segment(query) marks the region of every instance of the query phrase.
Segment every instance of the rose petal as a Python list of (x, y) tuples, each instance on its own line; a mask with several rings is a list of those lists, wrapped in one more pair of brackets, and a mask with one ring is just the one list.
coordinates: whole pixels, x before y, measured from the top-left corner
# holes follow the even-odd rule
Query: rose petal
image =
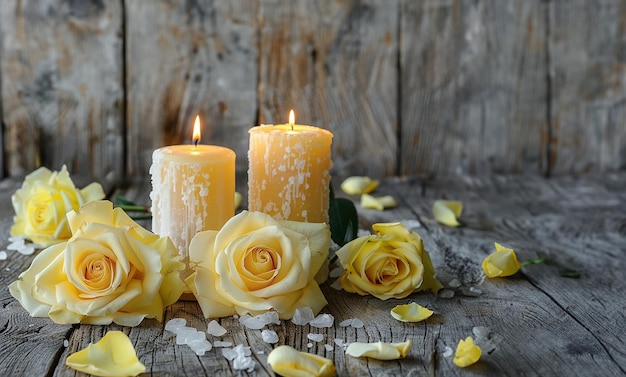
[(303, 377), (308, 376), (327, 377), (334, 376), (336, 372), (335, 367), (332, 361), (323, 357), (313, 354), (298, 351), (291, 347), (286, 345), (282, 345), (272, 350), (268, 356), (267, 361), (274, 372), (285, 377)]
[(456, 366), (461, 367), (466, 367), (475, 363), (480, 359), (481, 355), (481, 349), (474, 344), (472, 337), (468, 337), (464, 340), (460, 340), (457, 347), (453, 361)]
[(462, 202), (458, 201), (440, 200), (436, 200), (433, 205), (432, 209), (435, 219), (439, 222), (447, 226), (456, 227), (461, 225), (457, 219), (461, 214), (463, 209)]
[(482, 267), (486, 276), (490, 278), (499, 277), (504, 277), (514, 275), (521, 268), (521, 264), (519, 263), (514, 250), (503, 246), (495, 242), (496, 251), (489, 255), (483, 260)]
[(391, 315), (396, 319), (403, 322), (418, 322), (426, 319), (430, 317), (434, 312), (426, 308), (421, 306), (416, 303), (409, 303), (411, 304), (399, 305), (394, 307), (391, 311)]
[(393, 360), (407, 357), (410, 350), (412, 343), (411, 339), (407, 339), (405, 342), (399, 343), (385, 343), (381, 342), (371, 343), (364, 343), (354, 342), (349, 345), (346, 350), (346, 354), (355, 357), (367, 357), (382, 360)]
[(351, 195), (368, 194), (375, 190), (379, 186), (379, 181), (370, 179), (372, 178), (361, 176), (353, 176), (347, 178), (341, 183), (341, 187), (343, 191), (347, 194)]
[(70, 355), (66, 360), (66, 365), (81, 372), (92, 374), (98, 376), (135, 376), (141, 373), (145, 372), (146, 368), (138, 359), (134, 348), (129, 338), (122, 331), (108, 331), (101, 340), (94, 344), (90, 344), (84, 349)]
[(392, 208), (397, 206), (397, 203), (393, 197), (389, 195), (381, 197), (376, 197), (366, 194), (362, 194), (360, 204), (362, 208), (367, 209), (383, 210), (387, 208)]

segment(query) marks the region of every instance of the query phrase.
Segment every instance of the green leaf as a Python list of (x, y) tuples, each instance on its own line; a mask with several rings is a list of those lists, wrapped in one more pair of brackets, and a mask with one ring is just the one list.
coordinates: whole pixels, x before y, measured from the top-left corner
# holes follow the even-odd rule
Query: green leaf
[(133, 206), (135, 205), (135, 203), (123, 197), (122, 195), (118, 194), (115, 197), (115, 204), (120, 206), (124, 205)]
[(562, 269), (558, 272), (561, 277), (577, 279), (580, 278), (581, 274), (580, 272), (574, 270), (566, 269)]
[(330, 191), (329, 220), (329, 224), (332, 240), (340, 247), (353, 240), (357, 237), (358, 227), (358, 216), (355, 205), (351, 200), (343, 198), (335, 198), (331, 184)]

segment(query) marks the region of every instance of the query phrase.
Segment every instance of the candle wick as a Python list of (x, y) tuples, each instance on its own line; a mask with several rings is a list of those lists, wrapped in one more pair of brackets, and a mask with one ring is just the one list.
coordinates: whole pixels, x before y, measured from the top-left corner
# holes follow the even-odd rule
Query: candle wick
[(195, 139), (194, 142), (194, 148), (198, 148), (197, 147), (199, 141), (199, 139)]
[(294, 124), (292, 123), (290, 125), (291, 127), (292, 132), (294, 129)]

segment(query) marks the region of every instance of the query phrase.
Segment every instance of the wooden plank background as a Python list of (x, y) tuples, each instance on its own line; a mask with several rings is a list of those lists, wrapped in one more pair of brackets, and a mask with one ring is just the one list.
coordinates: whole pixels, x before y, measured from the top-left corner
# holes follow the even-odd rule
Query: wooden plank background
[(66, 163), (72, 174), (87, 176), (112, 187), (133, 176), (147, 177), (153, 150), (164, 145), (189, 142), (192, 117), (199, 112), (205, 123), (204, 143), (225, 145), (236, 151), (238, 172), (247, 170), (248, 129), (259, 123), (285, 123), (289, 108), (295, 108), (298, 121), (330, 129), (334, 133), (333, 154), (336, 175), (363, 174), (374, 176), (429, 174), (438, 175), (512, 173), (539, 175), (565, 175), (626, 169), (626, 0), (573, 1), (569, 0), (422, 0), (325, 0), (321, 1), (237, 0), (222, 2), (207, 0), (84, 0), (6, 0), (0, 8), (0, 118), (2, 122), (2, 174), (17, 177), (42, 164), (55, 169)]

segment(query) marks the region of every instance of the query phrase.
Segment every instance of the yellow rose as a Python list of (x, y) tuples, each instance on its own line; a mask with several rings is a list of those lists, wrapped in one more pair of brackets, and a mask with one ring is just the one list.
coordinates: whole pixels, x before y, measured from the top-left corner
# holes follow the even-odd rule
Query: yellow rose
[(483, 260), (482, 267), (486, 276), (490, 278), (511, 276), (518, 272), (521, 267), (520, 263), (518, 261), (514, 250), (504, 247), (497, 243), (495, 243), (496, 251), (489, 255)]
[(314, 277), (326, 260), (330, 243), (330, 232), (326, 224), (274, 220), (271, 216), (258, 212), (243, 211), (229, 220), (220, 231), (209, 230), (200, 232), (192, 239), (189, 250), (192, 267), (196, 270), (186, 281), (196, 296), (204, 314), (208, 318), (250, 313), (254, 315), (273, 309), (284, 319), (291, 318), (296, 308), (309, 307), (317, 314), (327, 303)]
[(11, 293), (33, 317), (50, 317), (53, 321), (63, 324), (83, 323), (94, 324), (108, 324), (112, 322), (127, 326), (136, 326), (146, 317), (161, 320), (164, 307), (177, 301), (184, 288), (184, 284), (178, 274), (184, 267), (176, 248), (169, 238), (156, 235), (139, 226), (120, 208), (114, 209), (110, 201), (95, 201), (84, 206), (77, 212), (71, 211), (67, 216), (72, 236), (68, 241), (51, 246), (43, 250), (34, 259), (30, 267), (14, 282), (8, 287)]
[(428, 252), (424, 249), (423, 242), (417, 234), (408, 230), (400, 223), (379, 223), (373, 225), (373, 229), (376, 234), (358, 238), (346, 244), (336, 253), (344, 270), (343, 274), (339, 279), (340, 286), (347, 291), (363, 295), (370, 294), (380, 299), (385, 300), (391, 298), (403, 298), (415, 291), (429, 289), (435, 293), (442, 288), (441, 284), (434, 276), (434, 270)]
[(68, 239), (71, 235), (67, 222), (66, 213), (72, 210), (77, 210), (83, 205), (91, 201), (103, 199), (105, 195), (100, 184), (92, 183), (82, 190), (76, 189), (64, 164), (60, 172), (52, 172), (43, 166), (26, 176), (22, 186), (12, 197), (12, 202), (15, 212), (14, 223), (10, 230), (10, 235), (24, 237), (41, 247), (45, 247)]

